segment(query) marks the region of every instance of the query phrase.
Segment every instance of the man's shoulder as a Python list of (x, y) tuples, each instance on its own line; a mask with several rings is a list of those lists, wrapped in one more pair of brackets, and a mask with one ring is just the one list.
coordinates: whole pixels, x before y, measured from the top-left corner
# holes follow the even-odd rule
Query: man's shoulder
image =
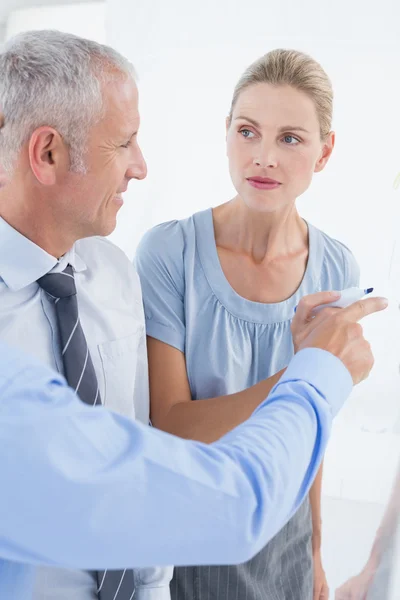
[(125, 253), (115, 244), (106, 238), (98, 236), (94, 236), (89, 238), (85, 238), (77, 241), (75, 245), (75, 252), (83, 261), (88, 269), (92, 269), (103, 268), (103, 269), (112, 267), (113, 270), (131, 273), (132, 269), (132, 264)]
[(100, 258), (106, 261), (117, 261), (122, 265), (131, 263), (125, 253), (115, 244), (105, 237), (98, 236), (94, 236), (78, 240), (75, 245), (75, 251), (85, 262), (89, 266), (92, 258)]
[(77, 241), (75, 245), (75, 252), (84, 263), (94, 277), (99, 277), (107, 281), (108, 286), (113, 286), (115, 283), (115, 289), (121, 291), (121, 286), (133, 290), (139, 302), (141, 298), (140, 283), (135, 267), (124, 252), (116, 245), (108, 239), (100, 236), (94, 236)]

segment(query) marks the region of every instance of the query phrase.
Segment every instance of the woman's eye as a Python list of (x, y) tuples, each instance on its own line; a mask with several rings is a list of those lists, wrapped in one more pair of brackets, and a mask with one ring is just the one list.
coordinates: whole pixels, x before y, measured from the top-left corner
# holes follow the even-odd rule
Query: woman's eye
[(131, 145), (131, 141), (126, 142), (128, 143), (122, 145), (121, 147), (125, 148), (129, 148)]
[(299, 143), (300, 141), (300, 140), (292, 135), (285, 135), (283, 138), (283, 140), (286, 144), (291, 145), (295, 145)]
[(241, 129), (240, 132), (242, 136), (246, 139), (250, 138), (254, 136), (254, 133), (247, 129)]

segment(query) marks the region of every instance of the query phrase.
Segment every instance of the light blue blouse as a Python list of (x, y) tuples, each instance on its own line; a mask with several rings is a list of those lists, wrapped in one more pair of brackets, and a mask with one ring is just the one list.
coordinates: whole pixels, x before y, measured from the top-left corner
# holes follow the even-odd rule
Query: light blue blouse
[(339, 290), (359, 285), (359, 269), (350, 249), (309, 224), (309, 257), (303, 280), (297, 291), (288, 299), (282, 302), (267, 304), (250, 301), (237, 294), (226, 279), (220, 264), (215, 241), (211, 208), (183, 220), (167, 222), (153, 228), (144, 236), (137, 250), (136, 263), (142, 286), (146, 320), (147, 334), (168, 344), (185, 353), (189, 381), (193, 399), (209, 398), (236, 392), (247, 388), (287, 366), (293, 354), (290, 326), (295, 307), (304, 295), (327, 290)]

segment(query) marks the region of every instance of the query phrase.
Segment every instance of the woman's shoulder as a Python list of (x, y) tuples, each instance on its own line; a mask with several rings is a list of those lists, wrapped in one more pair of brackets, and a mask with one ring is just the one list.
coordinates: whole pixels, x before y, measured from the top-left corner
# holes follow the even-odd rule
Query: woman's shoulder
[(196, 218), (202, 213), (196, 213), (188, 218), (177, 220), (173, 220), (161, 223), (153, 227), (144, 234), (136, 250), (135, 263), (141, 271), (152, 264), (176, 274), (183, 271), (185, 258), (189, 253), (186, 251), (196, 246)]
[(346, 244), (323, 231), (319, 229), (317, 229), (323, 243), (323, 255), (326, 268), (332, 271), (337, 271), (343, 280), (343, 287), (350, 287), (358, 285), (359, 275), (359, 265), (351, 249)]
[(333, 256), (347, 260), (349, 257), (353, 257), (353, 254), (350, 248), (340, 240), (337, 239), (331, 236), (322, 230), (318, 230), (324, 241), (325, 250)]
[(182, 251), (185, 244), (185, 236), (181, 221), (177, 220), (166, 221), (153, 227), (144, 234), (140, 241), (136, 251), (136, 257), (143, 258), (147, 256), (152, 257), (160, 256), (161, 257), (172, 256)]
[(164, 251), (182, 250), (185, 245), (195, 240), (197, 230), (202, 218), (208, 211), (203, 211), (194, 214), (186, 218), (167, 221), (159, 224), (153, 227), (145, 233), (140, 242), (138, 249), (154, 250), (161, 249)]
[(149, 252), (157, 251), (161, 249), (164, 251), (167, 247), (174, 247), (182, 245), (183, 239), (183, 229), (179, 220), (173, 220), (161, 223), (153, 227), (144, 234), (137, 248), (137, 252), (142, 252), (144, 251)]

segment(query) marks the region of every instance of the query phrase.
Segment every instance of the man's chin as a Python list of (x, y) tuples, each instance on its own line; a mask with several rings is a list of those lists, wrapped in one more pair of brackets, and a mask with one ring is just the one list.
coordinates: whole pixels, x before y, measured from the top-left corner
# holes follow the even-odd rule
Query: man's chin
[(117, 224), (117, 218), (115, 217), (113, 221), (109, 221), (103, 229), (103, 232), (98, 234), (99, 235), (103, 237), (106, 237), (110, 235), (115, 231)]
[(112, 234), (116, 228), (117, 222), (116, 214), (114, 217), (108, 218), (106, 222), (98, 223), (94, 224), (90, 232), (87, 237), (93, 237), (97, 236), (102, 237), (106, 237)]

